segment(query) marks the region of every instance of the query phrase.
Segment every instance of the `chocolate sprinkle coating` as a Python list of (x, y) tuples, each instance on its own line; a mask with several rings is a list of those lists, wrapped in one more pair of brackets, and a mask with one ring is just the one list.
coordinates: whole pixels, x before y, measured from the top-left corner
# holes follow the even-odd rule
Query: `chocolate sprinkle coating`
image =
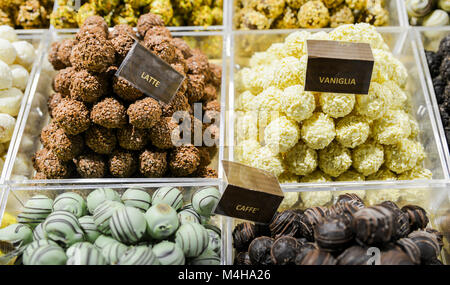
[(139, 158), (139, 169), (140, 173), (146, 177), (151, 178), (158, 178), (163, 176), (167, 170), (167, 152), (162, 152), (146, 150), (146, 151), (142, 152)]
[(275, 240), (273, 238), (262, 236), (264, 237), (260, 237), (256, 238), (250, 243), (248, 252), (252, 265), (269, 265), (273, 264), (270, 253), (273, 244)]
[(113, 81), (113, 89), (115, 94), (121, 98), (126, 101), (134, 101), (138, 99), (144, 95), (142, 92), (135, 88), (126, 80), (125, 79), (114, 76)]
[(151, 129), (149, 133), (152, 144), (158, 148), (163, 149), (170, 149), (174, 147), (172, 140), (172, 135), (174, 132), (174, 130), (178, 128), (178, 125), (173, 118), (169, 117), (163, 117), (158, 124)]
[(71, 77), (72, 81), (70, 88), (70, 96), (72, 99), (82, 101), (86, 103), (94, 103), (107, 92), (108, 87), (105, 79), (102, 77), (91, 73), (86, 70), (80, 70)]
[(48, 55), (48, 60), (52, 65), (55, 70), (57, 70), (64, 69), (66, 66), (59, 57), (58, 55), (58, 51), (60, 44), (60, 42), (53, 42), (51, 45)]
[(271, 232), (271, 236), (277, 239), (283, 236), (290, 236), (292, 237), (297, 236), (300, 227), (299, 222), (300, 224), (300, 219), (299, 215), (295, 212), (291, 210), (286, 210), (275, 214), (269, 226)]
[(151, 27), (156, 26), (164, 26), (164, 22), (162, 18), (158, 15), (152, 13), (148, 13), (140, 16), (137, 23), (137, 30), (141, 37), (144, 37), (146, 33)]
[(172, 174), (179, 177), (188, 176), (196, 171), (200, 163), (200, 156), (199, 152), (197, 148), (191, 145), (187, 145), (185, 146), (177, 147), (170, 153), (169, 160), (169, 167)]
[(90, 154), (85, 154), (81, 155), (74, 159), (75, 166), (78, 173), (82, 178), (102, 178), (106, 176), (107, 171), (106, 164), (103, 157), (97, 154), (92, 153)]
[(97, 26), (101, 27), (104, 31), (106, 33), (108, 33), (108, 25), (104, 19), (104, 18), (98, 15), (92, 15), (94, 16), (90, 16), (85, 19), (82, 25), (82, 27), (89, 26)]
[(101, 26), (91, 25), (83, 25), (79, 30), (76, 35), (76, 40), (81, 41), (86, 40), (91, 38), (106, 39), (108, 38), (108, 32), (104, 30)]
[(409, 217), (410, 231), (414, 231), (418, 229), (424, 229), (427, 225), (429, 222), (429, 220), (424, 209), (419, 206), (415, 205), (405, 205), (401, 210), (406, 213)]
[(153, 37), (160, 36), (170, 38), (172, 38), (171, 32), (166, 27), (162, 26), (154, 26), (152, 27), (151, 27), (147, 30), (145, 35), (144, 38), (144, 42), (148, 41), (149, 39)]
[(52, 115), (53, 110), (61, 101), (63, 97), (60, 93), (54, 93), (50, 95), (47, 102), (48, 110), (51, 117), (53, 117), (53, 113)]
[(238, 224), (234, 229), (232, 233), (233, 241), (234, 248), (239, 251), (247, 251), (249, 246), (252, 241), (252, 240), (256, 238), (256, 232), (255, 225), (251, 223), (247, 222), (243, 222), (243, 223)]
[(131, 125), (128, 125), (125, 127), (117, 130), (117, 138), (120, 146), (125, 149), (130, 150), (143, 150), (147, 143), (149, 139), (148, 132), (143, 129), (138, 129)]
[(93, 106), (91, 113), (91, 118), (92, 122), (97, 124), (106, 128), (120, 128), (126, 125), (127, 121), (126, 108), (119, 101), (112, 97), (108, 97)]
[(189, 103), (194, 103), (199, 101), (203, 98), (204, 94), (204, 90), (206, 83), (206, 79), (204, 75), (200, 74), (188, 74), (186, 80), (187, 78), (187, 84), (188, 88), (186, 93)]
[(394, 216), (391, 211), (384, 207), (378, 206), (374, 206), (372, 207), (364, 208), (355, 213), (353, 217), (352, 226), (353, 231), (356, 235), (357, 240), (362, 243), (370, 245), (375, 244), (381, 244), (386, 243), (391, 240), (392, 237), (395, 232), (394, 229)]
[(170, 64), (175, 63), (177, 58), (176, 52), (176, 48), (172, 43), (170, 38), (162, 36), (153, 36), (155, 37), (146, 38), (146, 41), (144, 41), (144, 46), (149, 50), (166, 62)]
[(109, 34), (109, 39), (112, 39), (120, 35), (128, 35), (135, 36), (135, 33), (133, 29), (130, 25), (124, 24), (118, 24), (120, 25), (115, 25), (111, 32)]
[(113, 47), (109, 41), (105, 39), (99, 38), (85, 38), (78, 42), (72, 49), (70, 57), (70, 61), (73, 66), (78, 69), (85, 69), (92, 72), (96, 72), (100, 73), (106, 71), (110, 65), (114, 64), (115, 60), (115, 51)]
[(178, 48), (182, 53), (185, 59), (186, 59), (190, 58), (193, 54), (192, 50), (189, 46), (183, 39), (179, 38), (173, 38), (172, 40), (172, 44)]
[(131, 49), (135, 41), (133, 37), (131, 35), (123, 33), (111, 39), (111, 43), (116, 53), (116, 59), (118, 64), (121, 64), (124, 59), (128, 53)]
[(111, 155), (108, 162), (109, 171), (113, 177), (117, 177), (121, 178), (130, 177), (136, 172), (137, 168), (137, 161), (134, 154), (132, 152), (124, 150), (120, 150), (116, 149)]
[(93, 125), (86, 131), (85, 136), (85, 142), (87, 146), (95, 152), (101, 154), (110, 154), (116, 148), (117, 141), (114, 130), (95, 125)]
[(85, 131), (89, 128), (90, 125), (89, 112), (88, 108), (81, 102), (67, 98), (63, 98), (59, 104), (54, 108), (53, 113), (54, 119), (63, 130), (68, 134), (72, 135), (76, 135)]
[(66, 178), (70, 175), (70, 170), (68, 164), (59, 159), (52, 151), (44, 148), (35, 153), (35, 154), (32, 158), (33, 165), (36, 170), (43, 173), (47, 179), (61, 179)]
[(76, 72), (75, 68), (71, 67), (67, 67), (58, 71), (53, 80), (53, 89), (57, 92), (61, 93), (62, 96), (65, 97), (70, 95), (70, 89), (72, 81), (72, 77)]
[(71, 51), (74, 45), (78, 43), (77, 42), (75, 39), (63, 39), (60, 43), (57, 53), (58, 57), (65, 66), (71, 66), (70, 59), (70, 57)]
[(295, 263), (295, 259), (297, 255), (300, 250), (300, 246), (295, 238), (288, 236), (284, 236), (275, 240), (271, 248), (271, 254), (272, 262), (276, 265), (286, 265)]
[(41, 139), (45, 147), (51, 150), (59, 159), (63, 161), (67, 161), (71, 160), (81, 153), (83, 149), (84, 143), (83, 139), (81, 135), (72, 136), (65, 133), (61, 128), (57, 128), (49, 132), (49, 128), (42, 130), (41, 136), (47, 136)]
[(129, 117), (129, 123), (134, 126), (138, 128), (151, 128), (159, 123), (162, 113), (161, 107), (155, 99), (149, 97), (139, 100), (129, 106), (127, 110), (127, 113)]

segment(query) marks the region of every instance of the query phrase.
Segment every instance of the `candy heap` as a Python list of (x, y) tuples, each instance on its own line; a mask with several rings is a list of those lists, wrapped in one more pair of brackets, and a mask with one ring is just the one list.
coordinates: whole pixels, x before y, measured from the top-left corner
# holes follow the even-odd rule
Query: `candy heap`
[(439, 106), (439, 109), (448, 144), (450, 141), (450, 35), (448, 35), (441, 40), (438, 52), (429, 51), (425, 51), (430, 72), (433, 79), (433, 83), (437, 101)]
[(429, 27), (436, 26), (447, 26), (450, 22), (449, 14), (450, 10), (450, 1), (446, 0), (405, 0), (406, 9), (408, 14), (409, 23), (414, 26), (425, 26)]
[(200, 26), (221, 25), (223, 16), (222, 8), (223, 4), (223, 0), (145, 0), (141, 1), (113, 0), (99, 0), (81, 1), (82, 5), (77, 11), (74, 8), (75, 1), (71, 0), (58, 0), (59, 7), (51, 14), (51, 24), (57, 28), (74, 28), (81, 27), (84, 22), (89, 16), (96, 15), (102, 16), (109, 26), (124, 24), (132, 26), (136, 26), (139, 16), (146, 13), (152, 13), (160, 16), (167, 26)]
[(0, 3), (0, 25), (7, 25), (19, 29), (32, 29), (47, 28), (49, 25), (49, 18), (55, 1), (47, 0), (17, 0), (13, 1), (7, 0), (2, 0)]
[(183, 194), (179, 189), (171, 187), (163, 187), (156, 190), (152, 195), (142, 188), (129, 188), (121, 196), (111, 188), (100, 188), (90, 193), (86, 199), (74, 192), (66, 192), (59, 195), (53, 200), (44, 195), (36, 195), (27, 201), (22, 212), (18, 217), (18, 224), (14, 224), (0, 230), (0, 241), (7, 242), (14, 250), (8, 256), (19, 255), (16, 264), (33, 265), (103, 265), (107, 264), (130, 265), (182, 265), (186, 264), (199, 265), (220, 264), (221, 230), (209, 223), (212, 212), (221, 196), (216, 187), (201, 188), (193, 193), (191, 203), (183, 206)]
[(389, 14), (386, 8), (384, 0), (330, 0), (273, 0), (269, 1), (249, 0), (248, 1), (240, 0), (236, 9), (235, 23), (239, 29), (267, 29), (271, 28), (276, 29), (314, 28), (337, 27), (344, 24), (363, 23), (368, 23), (372, 25), (379, 26), (387, 25), (389, 20)]
[(11, 138), (13, 134), (16, 121), (15, 117), (18, 115), (23, 96), (34, 60), (36, 56), (36, 51), (32, 44), (26, 41), (19, 40), (14, 29), (8, 26), (0, 26), (0, 157), (0, 170), (2, 169), (6, 153), (8, 149)]
[[(54, 79), (53, 85), (55, 92), (49, 100), (48, 107), (53, 121), (42, 130), (41, 140), (45, 148), (37, 152), (33, 159), (37, 179), (56, 179), (80, 176), (84, 178), (119, 177), (154, 177), (173, 176), (216, 177), (216, 171), (208, 167), (211, 157), (217, 149), (214, 145), (195, 147), (191, 144), (175, 147), (173, 142), (174, 134), (183, 132), (179, 121), (172, 117), (175, 112), (181, 111), (191, 120), (192, 132), (202, 121), (192, 116), (194, 103), (202, 103), (205, 116), (211, 118), (210, 123), (203, 125), (204, 138), (208, 134), (217, 143), (219, 135), (217, 123), (220, 106), (217, 100), (217, 93), (221, 83), (221, 67), (208, 63), (208, 58), (199, 50), (193, 50), (181, 39), (173, 38), (160, 17), (153, 14), (145, 14), (140, 17), (137, 26), (138, 36), (129, 25), (117, 25), (110, 33), (105, 21), (100, 16), (92, 16), (87, 19), (74, 39), (67, 39), (54, 43), (49, 54), (49, 60), (58, 72)], [(136, 35), (143, 40), (142, 44), (186, 77), (177, 93), (168, 105), (146, 96), (124, 79), (113, 76), (134, 43)]]
[[(356, 265), (379, 264), (387, 265), (442, 264), (438, 259), (443, 245), (443, 237), (441, 233), (431, 228), (426, 228), (429, 222), (425, 210), (418, 206), (408, 205), (400, 209), (394, 202), (386, 201), (376, 206), (366, 207), (361, 199), (356, 194), (345, 194), (340, 196), (332, 207), (315, 207), (309, 208), (304, 211), (296, 210), (286, 210), (276, 214), (269, 225), (256, 225), (246, 222), (237, 225), (233, 232), (233, 244), (237, 252), (234, 264), (261, 265), (282, 265), (286, 264), (309, 265)], [(374, 251), (380, 251), (378, 256)]]
[[(422, 144), (418, 141), (419, 125), (410, 112), (409, 103), (409, 95), (406, 89), (408, 75), (405, 66), (391, 54), (381, 35), (369, 24), (341, 25), (329, 33), (321, 32), (311, 34), (306, 31), (299, 31), (288, 35), (283, 43), (274, 43), (267, 51), (255, 53), (250, 59), (249, 65), (238, 72), (236, 80), (237, 97), (235, 107), (236, 112), (235, 131), (236, 143), (234, 155), (237, 161), (269, 171), (278, 177), (281, 183), (343, 181), (431, 179), (432, 173), (422, 166), (426, 155)], [(306, 39), (314, 39), (370, 43), (375, 61), (370, 87), (368, 95), (304, 92), (304, 80), (307, 62)]]

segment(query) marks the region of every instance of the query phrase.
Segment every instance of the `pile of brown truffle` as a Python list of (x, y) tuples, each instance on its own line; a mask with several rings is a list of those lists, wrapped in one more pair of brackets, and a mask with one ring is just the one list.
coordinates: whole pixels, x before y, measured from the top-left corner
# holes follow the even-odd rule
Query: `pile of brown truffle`
[[(214, 118), (219, 118), (211, 113), (221, 112), (217, 96), (221, 81), (221, 67), (208, 62), (208, 58), (199, 50), (193, 50), (181, 39), (173, 38), (160, 17), (153, 14), (145, 14), (140, 17), (137, 26), (137, 35), (129, 25), (117, 25), (110, 32), (104, 19), (98, 16), (88, 17), (74, 38), (53, 43), (48, 57), (53, 66), (58, 72), (53, 81), (54, 94), (49, 98), (48, 105), (51, 121), (41, 132), (41, 141), (44, 147), (33, 156), (33, 165), (37, 172), (35, 179), (90, 178), (115, 177), (146, 177), (150, 178), (167, 177), (217, 177), (216, 171), (208, 166), (216, 150), (215, 146), (194, 146), (190, 143), (175, 148), (172, 142), (173, 133), (181, 132), (180, 124), (171, 116), (178, 111), (183, 111), (198, 124), (201, 118), (193, 118), (193, 103), (202, 103), (204, 114)], [(115, 73), (137, 38), (148, 49), (186, 77), (170, 104), (165, 104), (145, 95), (123, 78), (116, 77)], [(201, 129), (212, 137), (218, 139), (219, 133), (216, 121), (209, 124), (203, 124)]]
[(366, 207), (361, 199), (355, 194), (348, 193), (339, 196), (336, 203), (330, 207), (314, 207), (304, 210), (286, 210), (276, 214), (269, 225), (256, 225), (246, 222), (237, 225), (232, 234), (234, 247), (238, 252), (235, 259), (235, 264), (244, 265), (283, 265), (287, 264), (308, 265), (369, 265), (373, 264), (392, 265), (412, 265), (416, 264), (429, 265), (443, 264), (438, 258), (443, 246), (443, 235), (436, 230), (427, 227), (429, 220), (424, 209), (414, 205), (407, 205), (400, 209), (396, 204), (390, 201), (386, 201), (376, 206)]

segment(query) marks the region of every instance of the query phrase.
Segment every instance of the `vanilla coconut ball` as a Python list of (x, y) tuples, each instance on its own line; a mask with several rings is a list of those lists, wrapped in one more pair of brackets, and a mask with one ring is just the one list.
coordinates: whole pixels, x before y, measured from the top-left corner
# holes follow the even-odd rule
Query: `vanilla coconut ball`
[(29, 72), (23, 67), (20, 65), (14, 64), (10, 66), (10, 68), (12, 76), (12, 86), (24, 91), (27, 85), (28, 80), (29, 76)]
[(288, 151), (296, 144), (299, 139), (300, 135), (300, 130), (298, 125), (295, 121), (289, 120), (287, 117), (283, 116), (275, 119), (271, 122), (267, 126), (264, 131), (264, 141), (267, 147), (272, 150), (273, 153), (284, 153)]
[(329, 204), (332, 200), (333, 196), (331, 191), (314, 191), (310, 192), (300, 192), (300, 197), (302, 205), (305, 208), (309, 208), (319, 206), (325, 206)]
[(283, 89), (290, 86), (295, 85), (304, 85), (305, 80), (306, 68), (306, 64), (305, 60), (303, 60), (290, 56), (285, 58), (284, 58), (277, 62), (276, 66), (274, 66), (274, 71), (272, 80), (271, 85), (275, 86), (278, 88)]
[(8, 42), (13, 42), (18, 40), (17, 35), (15, 31), (12, 27), (5, 25), (1, 25), (0, 28), (0, 38), (3, 39), (10, 41)]
[(329, 33), (330, 39), (338, 41), (344, 41), (358, 43), (367, 43), (371, 45), (372, 49), (378, 49), (389, 50), (389, 48), (384, 41), (380, 33), (377, 32), (374, 26), (366, 23), (360, 23), (356, 24), (352, 24), (342, 25), (336, 28)]
[(284, 44), (286, 51), (287, 55), (292, 56), (297, 58), (301, 58), (305, 54), (306, 48), (306, 40), (310, 37), (310, 33), (306, 31), (302, 30), (303, 31), (297, 31), (290, 34), (286, 37)]
[(239, 111), (247, 111), (251, 109), (251, 103), (252, 101), (255, 97), (256, 96), (249, 91), (244, 91), (246, 92), (241, 93), (237, 99), (235, 103), (235, 109)]
[(405, 138), (408, 138), (411, 134), (411, 127), (410, 120), (408, 114), (402, 110), (390, 110), (385, 113), (385, 115), (379, 119), (378, 119), (373, 122), (373, 138), (380, 143), (385, 145), (398, 143), (400, 141)]
[(385, 93), (392, 96), (389, 99), (389, 108), (394, 109), (403, 109), (407, 103), (408, 97), (404, 90), (401, 89), (394, 81), (390, 80), (383, 82), (382, 87), (389, 90), (392, 92), (389, 92)]
[(364, 143), (369, 136), (371, 131), (369, 121), (363, 116), (355, 115), (351, 115), (345, 117), (338, 121), (336, 128), (336, 140), (342, 145), (349, 148), (353, 148)]
[(282, 95), (282, 91), (275, 87), (269, 87), (257, 95), (250, 103), (251, 107), (250, 111), (254, 111), (257, 112), (258, 124), (259, 130), (261, 131), (274, 119), (278, 118), (281, 113), (281, 105), (279, 100)]
[(269, 172), (273, 174), (278, 177), (282, 174), (285, 170), (282, 158), (280, 155), (274, 155), (268, 147), (264, 146), (255, 151), (250, 154), (250, 158), (249, 160), (250, 166), (264, 170)]
[(383, 163), (384, 161), (384, 151), (383, 146), (373, 141), (367, 141), (367, 142), (354, 148), (352, 154), (353, 164), (353, 168), (365, 176), (367, 176), (371, 174), (376, 173)]
[(343, 117), (351, 113), (354, 107), (355, 103), (355, 94), (349, 94), (327, 93), (321, 93), (320, 98), (320, 105), (323, 112), (329, 115), (334, 118), (338, 118)]
[(388, 95), (385, 93), (390, 91), (385, 89), (379, 84), (375, 82), (371, 82), (368, 95), (356, 95), (356, 109), (359, 114), (363, 115), (372, 120), (378, 119), (383, 116), (388, 109), (389, 105)]
[(18, 115), (23, 94), (19, 89), (13, 87), (13, 88), (6, 89), (4, 90), (0, 90), (0, 112), (8, 114), (12, 116), (16, 116)]
[(311, 117), (304, 121), (301, 130), (301, 136), (302, 138), (308, 146), (314, 149), (322, 149), (329, 145), (336, 135), (334, 122), (332, 118), (328, 115), (321, 112), (315, 112)]
[(416, 166), (412, 169), (404, 172), (402, 174), (398, 176), (398, 180), (425, 180), (432, 179), (432, 175), (431, 171), (420, 166)]
[(337, 177), (349, 169), (352, 164), (351, 151), (341, 145), (337, 142), (333, 141), (330, 145), (319, 151), (319, 168), (325, 173), (333, 177)]
[(10, 141), (14, 131), (14, 127), (16, 122), (15, 118), (8, 114), (1, 114), (0, 112), (0, 143), (5, 143)]
[(310, 92), (304, 91), (303, 86), (299, 85), (294, 85), (284, 89), (283, 93), (280, 100), (281, 104), (281, 111), (285, 113), (288, 117), (298, 122), (302, 121), (312, 116), (316, 106), (315, 101), (314, 95)]
[(297, 175), (307, 175), (311, 173), (316, 169), (318, 165), (318, 161), (317, 154), (315, 150), (309, 147), (303, 142), (299, 141), (291, 150), (287, 152), (285, 159), (286, 165), (289, 171)]
[[(334, 180), (339, 181), (365, 181), (365, 176), (358, 172), (352, 169), (349, 169), (340, 175)], [(357, 189), (356, 191), (358, 191)], [(363, 190), (362, 192), (364, 192)], [(363, 198), (362, 196), (361, 198)]]
[(278, 209), (278, 211), (284, 211), (282, 210), (292, 209), (295, 204), (297, 204), (297, 203), (299, 199), (299, 193), (297, 192), (285, 192), (284, 194), (284, 198)]
[(392, 171), (398, 174), (400, 174), (406, 171), (410, 170), (420, 162), (422, 161), (425, 156), (424, 150), (422, 145), (418, 142), (408, 139), (404, 139), (399, 142), (395, 144), (385, 146), (385, 152), (386, 166)]
[(4, 62), (0, 60), (0, 89), (7, 89), (12, 87), (13, 79), (11, 71), (9, 66)]
[(9, 65), (13, 63), (16, 57), (16, 51), (14, 47), (8, 40), (0, 38), (0, 60), (1, 60), (7, 64)]
[(234, 154), (237, 160), (238, 161), (245, 164), (249, 164), (249, 157), (250, 159), (252, 153), (261, 148), (261, 146), (257, 140), (253, 139), (247, 139), (249, 140), (244, 140), (238, 143), (235, 148), (234, 150)]
[(35, 58), (36, 54), (33, 45), (26, 41), (17, 41), (12, 43), (16, 51), (17, 55), (15, 62), (27, 68), (30, 68)]
[(258, 124), (257, 113), (255, 112), (244, 112), (246, 113), (239, 112), (237, 118), (236, 116), (235, 129), (235, 134), (237, 141), (242, 141), (252, 139), (257, 141), (259, 140), (258, 135)]

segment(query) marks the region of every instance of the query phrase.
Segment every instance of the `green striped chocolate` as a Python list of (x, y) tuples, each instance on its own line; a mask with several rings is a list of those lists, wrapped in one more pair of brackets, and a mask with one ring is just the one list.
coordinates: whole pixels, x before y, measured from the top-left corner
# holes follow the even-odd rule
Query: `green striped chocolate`
[(66, 211), (55, 211), (48, 216), (43, 225), (43, 229), (48, 239), (52, 240), (60, 244), (62, 243), (66, 246), (70, 246), (73, 244), (84, 240), (84, 234), (76, 216), (70, 212)]
[(162, 265), (184, 265), (185, 263), (185, 257), (181, 248), (175, 243), (167, 241), (162, 241), (154, 246), (153, 248), (153, 252), (158, 259)]
[(61, 194), (56, 197), (53, 203), (53, 211), (62, 210), (68, 211), (72, 213), (78, 218), (79, 218), (87, 214), (87, 206), (85, 201), (79, 194), (72, 192), (68, 192)]
[(37, 225), (45, 220), (48, 215), (52, 212), (53, 208), (52, 209), (53, 200), (49, 198), (44, 195), (35, 195), (26, 202), (24, 207), (22, 211), (18, 216), (18, 222), (23, 224), (27, 224), (33, 227), (37, 226)]
[(133, 207), (126, 207), (125, 207), (116, 211), (112, 216), (109, 223), (111, 231), (112, 236), (117, 240), (123, 243), (128, 244), (135, 244), (141, 240), (146, 230), (147, 223), (144, 214), (139, 210)]
[(152, 198), (152, 204), (155, 205), (160, 204), (158, 203), (163, 203), (167, 204), (177, 211), (177, 210), (181, 208), (183, 204), (183, 197), (182, 193), (179, 189), (172, 187), (168, 186), (166, 187), (162, 187), (158, 189), (153, 193)]

